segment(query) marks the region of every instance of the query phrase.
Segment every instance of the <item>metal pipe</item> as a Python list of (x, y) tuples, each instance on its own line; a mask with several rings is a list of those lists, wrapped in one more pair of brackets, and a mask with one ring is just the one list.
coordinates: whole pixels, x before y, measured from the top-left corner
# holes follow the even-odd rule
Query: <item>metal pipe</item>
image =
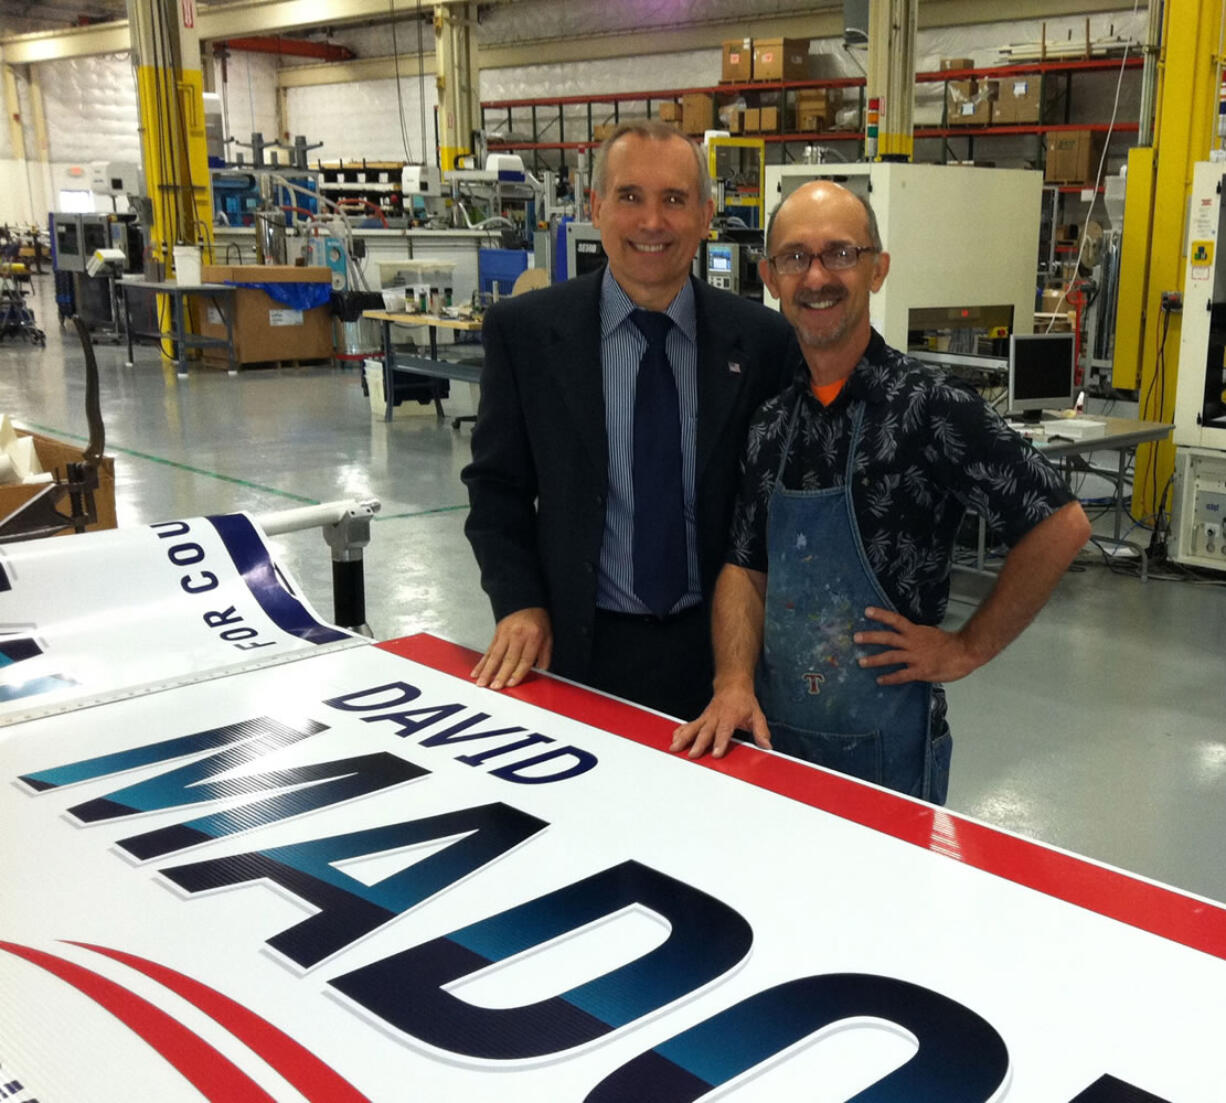
[(1153, 145), (1153, 136), (1158, 62), (1164, 4), (1156, 1), (1149, 4), (1142, 74), (1142, 81), (1137, 146), (1145, 147)]
[(274, 536), (314, 527), (337, 524), (353, 512), (375, 514), (381, 507), (381, 503), (375, 499), (360, 500), (343, 500), (255, 515), (253, 519), (266, 535)]

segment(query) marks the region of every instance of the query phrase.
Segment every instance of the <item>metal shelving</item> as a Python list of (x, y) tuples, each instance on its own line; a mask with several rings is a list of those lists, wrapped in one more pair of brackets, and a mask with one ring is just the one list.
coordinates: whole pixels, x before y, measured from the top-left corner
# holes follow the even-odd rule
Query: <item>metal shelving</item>
[[(805, 89), (857, 89), (859, 104), (857, 128), (811, 131), (780, 130), (749, 135), (781, 148), (780, 156), (783, 161), (791, 160), (790, 146), (819, 143), (856, 142), (856, 157), (862, 156), (865, 78), (843, 78), (825, 80), (724, 83), (709, 86), (640, 92), (487, 101), (482, 103), (483, 126), (488, 130), (504, 125), (508, 133), (523, 132), (526, 137), (490, 142), (489, 149), (531, 152), (537, 167), (558, 167), (567, 150), (585, 150), (599, 144), (594, 132), (597, 126), (618, 123), (627, 104), (637, 105), (632, 117), (655, 117), (660, 103), (674, 103), (692, 92), (712, 96), (714, 105), (712, 124), (716, 121), (719, 101), (747, 94), (778, 98), (781, 125), (788, 120), (796, 92)], [(1032, 135), (1039, 138), (1035, 161), (1041, 165), (1046, 148), (1041, 139), (1050, 132), (1081, 130), (1107, 132), (1109, 123), (1074, 123), (1068, 118), (1074, 80), (1079, 74), (1119, 70), (1121, 58), (1110, 56), (1084, 59), (1065, 59), (915, 74), (917, 84), (966, 80), (1001, 80), (1038, 74), (1044, 82), (1057, 78), (1064, 82), (1064, 118), (1058, 122), (1041, 121), (1033, 124), (926, 126), (914, 128), (915, 139), (941, 139), (947, 146), (950, 139), (973, 141), (983, 138)], [(1136, 120), (1116, 121), (1113, 133), (1136, 133), (1139, 128)], [(1122, 60), (1126, 70), (1140, 70), (1143, 60), (1139, 55)], [(542, 154), (559, 153), (553, 164), (545, 164)], [(578, 118), (569, 109), (584, 107)], [(1078, 186), (1070, 186), (1061, 190), (1080, 191)]]

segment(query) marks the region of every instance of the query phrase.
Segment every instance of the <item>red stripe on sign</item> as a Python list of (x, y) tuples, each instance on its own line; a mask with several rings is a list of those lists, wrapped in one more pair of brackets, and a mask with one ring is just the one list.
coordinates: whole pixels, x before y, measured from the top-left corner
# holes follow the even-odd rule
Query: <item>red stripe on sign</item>
[(139, 971), (177, 994), (208, 1015), (245, 1044), (308, 1099), (336, 1103), (369, 1103), (368, 1099), (328, 1065), (283, 1031), (238, 1002), (197, 980), (159, 963), (116, 949), (80, 942), (73, 944), (109, 957)]
[[(1226, 909), (1119, 871), (965, 818), (959, 815), (797, 760), (743, 745), (724, 759), (701, 758), (695, 764), (728, 775), (1083, 908), (1226, 960)], [(587, 689), (534, 673), (521, 685), (501, 693), (665, 752), (678, 722)], [(466, 680), (480, 654), (424, 633), (377, 645), (382, 649)]]
[(26, 946), (0, 941), (0, 949), (31, 962), (79, 990), (121, 1021), (155, 1050), (208, 1099), (224, 1103), (276, 1103), (273, 1098), (221, 1053), (158, 1007), (107, 978), (69, 961)]

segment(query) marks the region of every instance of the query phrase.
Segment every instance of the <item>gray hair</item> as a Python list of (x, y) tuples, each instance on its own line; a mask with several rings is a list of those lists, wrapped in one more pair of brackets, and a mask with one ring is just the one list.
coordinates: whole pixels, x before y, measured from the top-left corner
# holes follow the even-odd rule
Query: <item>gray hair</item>
[(632, 135), (654, 141), (668, 141), (679, 137), (693, 150), (698, 176), (698, 199), (703, 204), (711, 198), (712, 190), (708, 165), (701, 148), (688, 136), (671, 124), (655, 119), (636, 119), (619, 124), (600, 146), (596, 154), (592, 176), (592, 187), (595, 193), (603, 199), (605, 195), (607, 183), (607, 162), (611, 148), (625, 136)]
[[(879, 253), (883, 251), (883, 244), (876, 215), (871, 203), (867, 198), (860, 195), (851, 189), (844, 188), (860, 202), (865, 213), (867, 222), (869, 242), (873, 249)], [(772, 239), (776, 218), (780, 210), (790, 197), (790, 195), (778, 202), (770, 212), (766, 240), (766, 252), (769, 256), (772, 251)]]

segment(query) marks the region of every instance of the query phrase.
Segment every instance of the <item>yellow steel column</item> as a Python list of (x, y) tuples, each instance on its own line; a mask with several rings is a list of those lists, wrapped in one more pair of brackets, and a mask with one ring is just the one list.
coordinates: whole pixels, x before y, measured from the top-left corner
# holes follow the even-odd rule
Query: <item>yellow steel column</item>
[[(1138, 281), (1136, 250), (1129, 247), (1128, 236), (1134, 226), (1143, 231), (1148, 214), (1150, 234), (1139, 327), (1128, 323), (1116, 332), (1116, 357), (1126, 375), (1130, 364), (1139, 363), (1140, 418), (1167, 421), (1173, 417), (1181, 327), (1179, 314), (1162, 311), (1162, 292), (1183, 290), (1184, 253), (1193, 164), (1208, 159), (1217, 113), (1222, 0), (1166, 0), (1159, 58), (1152, 159), (1142, 150), (1135, 150), (1129, 162), (1128, 204), (1134, 199), (1133, 169), (1150, 176), (1151, 186), (1143, 179), (1134, 183), (1143, 210), (1126, 219), (1124, 240), (1128, 249), (1121, 266), (1120, 319), (1130, 309), (1125, 280)], [(1174, 466), (1174, 444), (1167, 442), (1138, 448), (1132, 510), (1139, 519), (1154, 514)], [(1147, 191), (1153, 198), (1145, 204)]]
[(436, 79), (439, 113), (439, 156), (441, 169), (445, 172), (455, 168), (458, 158), (473, 151), (472, 134), (480, 126), (480, 109), (476, 47), (471, 31), (476, 24), (475, 5), (467, 2), (436, 5), (434, 12), (435, 53), (437, 74)]
[(172, 246), (201, 244), (210, 252), (212, 244), (212, 206), (202, 93), (203, 87), (195, 0), (127, 0), (132, 56), (137, 85), (143, 165), (147, 190), (152, 206), (150, 255), (162, 264), (168, 276), (173, 273)]
[(913, 155), (913, 116), (917, 11), (918, 0), (870, 0), (868, 64), (866, 87), (867, 106), (865, 160), (911, 160)]

